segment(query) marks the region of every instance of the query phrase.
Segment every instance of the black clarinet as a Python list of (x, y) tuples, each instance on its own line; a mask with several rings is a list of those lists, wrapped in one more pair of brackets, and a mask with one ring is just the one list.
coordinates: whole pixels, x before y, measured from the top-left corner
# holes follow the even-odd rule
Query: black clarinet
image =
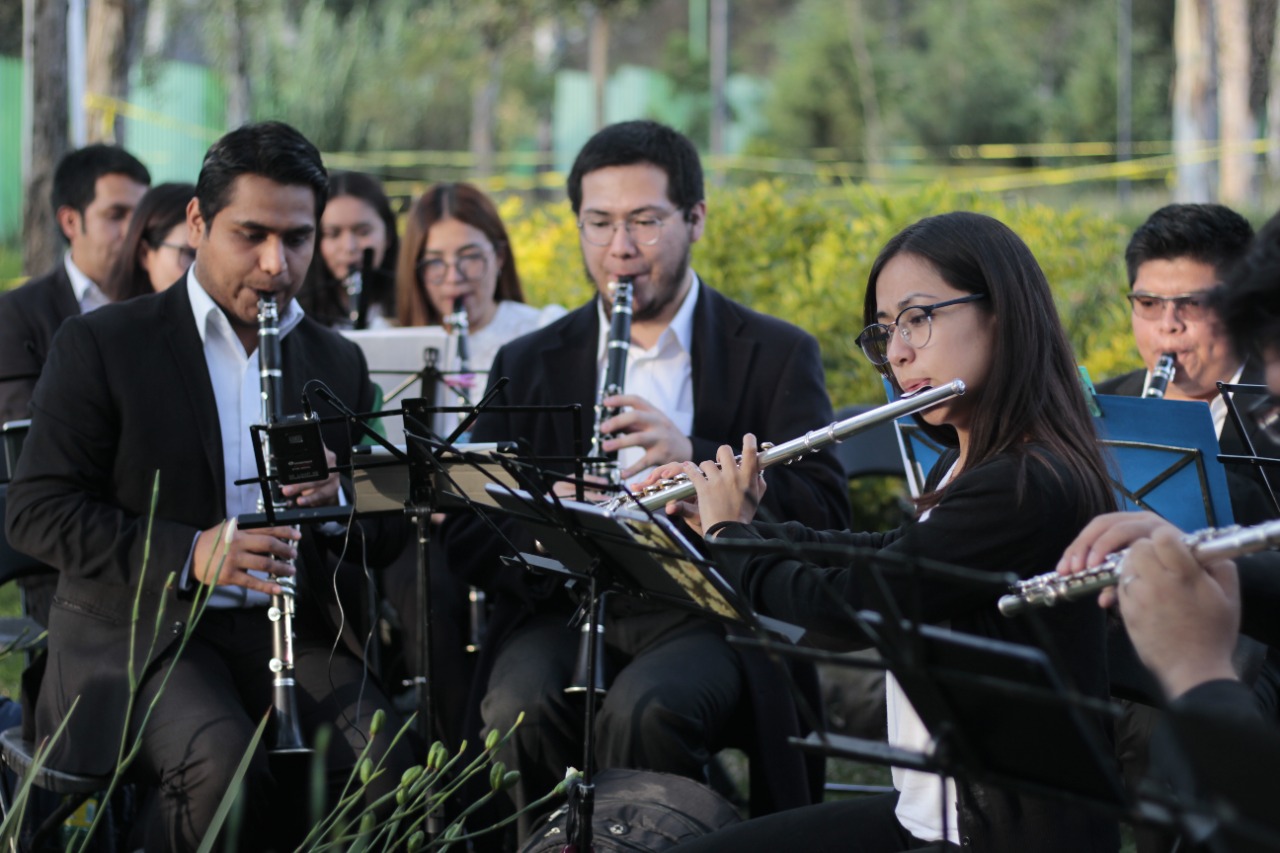
[[(446, 319), (451, 328), (456, 339), (457, 378), (462, 379), (470, 370), (469, 317), (466, 309), (465, 298), (460, 296), (455, 301), (452, 312)], [(474, 653), (480, 651), (487, 632), (487, 599), (485, 591), (475, 586), (470, 586), (468, 590), (468, 617), (469, 623), (468, 642), (465, 647), (467, 652)], [(458, 392), (464, 405), (471, 405), (470, 395), (466, 393), (465, 389), (459, 388)], [(468, 432), (458, 439), (465, 442), (469, 436)], [(466, 413), (458, 413), (459, 422), (466, 417)]]
[[(614, 488), (622, 484), (616, 452), (606, 454), (602, 446), (606, 437), (601, 424), (617, 414), (619, 409), (605, 406), (604, 398), (624, 393), (626, 369), (629, 356), (633, 284), (632, 277), (620, 277), (609, 285), (613, 299), (610, 330), (607, 343), (605, 374), (598, 393), (595, 408), (595, 417), (590, 456), (602, 460), (590, 463), (585, 470), (588, 474), (603, 478)], [(564, 692), (570, 695), (587, 695), (591, 698), (602, 697), (606, 693), (607, 677), (604, 670), (605, 656), (605, 595), (596, 599), (591, 615), (584, 612), (577, 660), (572, 677)]]
[(619, 467), (616, 453), (606, 453), (603, 449), (603, 442), (609, 437), (603, 433), (602, 424), (619, 413), (619, 409), (605, 406), (604, 398), (625, 393), (625, 382), (631, 335), (633, 281), (631, 277), (620, 277), (617, 281), (609, 284), (613, 299), (610, 330), (606, 352), (606, 370), (599, 390), (595, 407), (595, 421), (590, 452), (591, 457), (608, 460), (594, 462), (587, 466), (587, 473), (606, 479), (609, 485), (616, 487), (620, 485)]
[[(277, 753), (307, 752), (300, 730), (295, 690), (294, 641), (293, 622), (295, 611), (295, 581), (293, 576), (277, 576), (272, 579), (283, 591), (271, 597), (268, 616), (272, 623), (272, 639), (273, 651), (269, 666), (272, 672), (274, 731), (274, 739), (269, 751)], [(262, 424), (267, 425), (278, 423), (282, 418), (282, 368), (278, 307), (274, 296), (263, 296), (258, 303), (258, 345)], [(276, 479), (276, 461), (271, 449), (269, 432), (263, 429), (261, 436), (273, 509), (279, 511), (287, 508), (287, 502)], [(266, 509), (259, 498), (259, 511)]]
[(1165, 395), (1168, 385), (1175, 375), (1176, 369), (1175, 353), (1163, 353), (1158, 360), (1151, 374), (1150, 382), (1142, 394), (1142, 398), (1162, 399)]

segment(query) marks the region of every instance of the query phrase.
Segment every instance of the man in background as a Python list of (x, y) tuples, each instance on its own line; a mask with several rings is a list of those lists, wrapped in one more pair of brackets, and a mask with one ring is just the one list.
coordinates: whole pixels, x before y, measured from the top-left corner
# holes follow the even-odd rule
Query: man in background
[(102, 288), (121, 247), (133, 210), (150, 185), (150, 174), (144, 165), (121, 147), (97, 144), (71, 152), (61, 160), (55, 170), (51, 198), (57, 224), (69, 247), (62, 261), (52, 271), (0, 296), (0, 423), (28, 418), (31, 394), (48, 353), (54, 333), (67, 317), (90, 312), (113, 300)]

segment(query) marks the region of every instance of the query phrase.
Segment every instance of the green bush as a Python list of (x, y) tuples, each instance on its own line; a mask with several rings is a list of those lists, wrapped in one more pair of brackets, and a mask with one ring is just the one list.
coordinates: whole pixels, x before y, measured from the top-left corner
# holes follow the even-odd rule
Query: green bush
[[(925, 216), (956, 210), (980, 211), (1006, 223), (1026, 241), (1045, 270), (1077, 357), (1097, 380), (1137, 366), (1124, 300), (1125, 280), (1122, 258), (1127, 229), (1113, 221), (1081, 210), (1062, 211), (1040, 205), (1009, 204), (993, 196), (958, 192), (941, 185), (889, 190), (853, 184), (818, 192), (793, 190), (774, 180), (743, 188), (713, 189), (708, 200), (708, 225), (703, 239), (693, 249), (693, 264), (712, 286), (755, 309), (787, 320), (814, 334), (821, 345), (828, 386), (834, 405), (884, 401), (879, 376), (857, 352), (853, 342), (862, 326), (861, 309), (868, 271), (880, 247), (903, 227)], [(502, 206), (528, 299), (533, 304), (557, 302), (571, 308), (582, 303), (592, 292), (583, 271), (573, 219), (567, 202), (530, 209), (513, 199)]]

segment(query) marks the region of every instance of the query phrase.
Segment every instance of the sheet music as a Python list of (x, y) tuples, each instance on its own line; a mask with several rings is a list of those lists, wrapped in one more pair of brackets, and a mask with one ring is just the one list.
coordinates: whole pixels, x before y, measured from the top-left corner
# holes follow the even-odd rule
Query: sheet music
[[(365, 356), (372, 381), (380, 386), (384, 395), (389, 393), (413, 373), (422, 370), (425, 363), (425, 352), (433, 347), (438, 353), (439, 364), (443, 364), (451, 340), (442, 326), (425, 326), (420, 327), (356, 330), (341, 331), (342, 336), (359, 345)], [(402, 419), (396, 416), (383, 419), (383, 423), (388, 441), (397, 445), (405, 443)], [(384, 409), (400, 408), (400, 398), (421, 396), (421, 382), (416, 382), (399, 398), (385, 402)]]

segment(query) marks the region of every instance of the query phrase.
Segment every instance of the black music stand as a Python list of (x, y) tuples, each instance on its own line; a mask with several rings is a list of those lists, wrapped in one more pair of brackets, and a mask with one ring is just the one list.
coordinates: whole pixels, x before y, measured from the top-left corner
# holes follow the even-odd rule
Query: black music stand
[[(755, 614), (705, 555), (665, 514), (648, 512), (640, 508), (616, 509), (492, 484), (486, 488), (498, 505), (531, 530), (555, 560), (524, 553), (519, 559), (532, 568), (560, 573), (589, 587), (578, 613), (586, 620), (588, 636), (595, 636), (598, 598), (607, 594), (622, 594), (738, 624), (745, 624), (759, 633), (770, 632), (794, 643), (804, 632), (794, 626)], [(582, 780), (569, 791), (569, 843), (581, 851), (591, 850), (592, 776), (595, 702), (586, 702)], [(587, 671), (595, 672), (596, 643), (587, 644)]]
[(1271, 501), (1272, 508), (1280, 516), (1280, 502), (1267, 468), (1280, 465), (1280, 443), (1271, 440), (1264, 431), (1262, 435), (1267, 446), (1260, 449), (1270, 452), (1270, 456), (1261, 455), (1250, 434), (1236, 398), (1237, 394), (1259, 398), (1248, 405), (1248, 413), (1252, 417), (1259, 413), (1259, 406), (1269, 406), (1272, 397), (1266, 385), (1233, 384), (1218, 382), (1217, 387), (1227, 407), (1228, 414), (1244, 444), (1247, 451), (1246, 455), (1219, 454), (1217, 459), (1224, 464), (1252, 465), (1256, 468)]

